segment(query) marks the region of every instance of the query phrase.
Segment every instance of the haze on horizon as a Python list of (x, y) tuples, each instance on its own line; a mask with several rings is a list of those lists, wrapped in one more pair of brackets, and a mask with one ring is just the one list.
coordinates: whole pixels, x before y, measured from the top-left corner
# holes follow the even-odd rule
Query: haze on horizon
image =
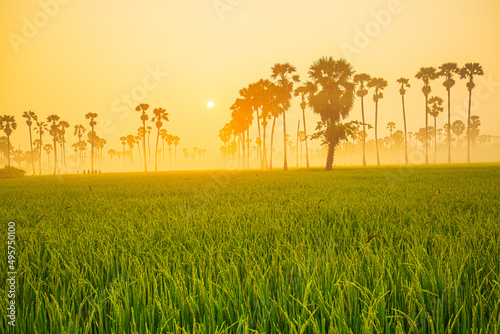
[[(424, 97), (421, 91), (422, 83), (414, 77), (422, 65), (437, 67), (446, 62), (457, 62), (460, 67), (469, 61), (482, 64), (485, 75), (477, 78), (472, 113), (481, 117), (481, 134), (500, 136), (500, 41), (499, 2), (491, 0), (469, 1), (392, 0), (360, 1), (262, 1), (209, 0), (191, 1), (123, 1), (43, 0), (35, 2), (8, 1), (1, 2), (2, 15), (0, 33), (3, 37), (1, 52), (0, 114), (14, 115), (19, 126), (10, 139), (16, 149), (29, 150), (28, 130), (21, 113), (30, 109), (44, 119), (51, 114), (57, 114), (72, 125), (89, 123), (83, 116), (90, 111), (98, 113), (97, 134), (108, 140), (105, 149), (121, 149), (120, 136), (135, 134), (141, 123), (135, 105), (147, 102), (152, 108), (163, 107), (169, 113), (168, 132), (181, 137), (180, 148), (204, 147), (207, 151), (208, 167), (221, 167), (219, 130), (230, 118), (230, 108), (240, 89), (262, 78), (269, 78), (272, 64), (289, 62), (296, 67), (302, 81), (308, 80), (307, 72), (312, 63), (320, 57), (346, 58), (357, 71), (384, 78), (389, 82), (379, 106), (379, 138), (388, 135), (386, 123), (393, 121), (398, 129), (402, 129), (401, 102), (397, 77), (408, 77), (412, 86), (406, 95), (408, 129), (415, 132), (424, 125)], [(461, 119), (466, 122), (467, 89), (464, 81), (457, 78), (452, 93), (452, 120)], [(298, 98), (293, 99), (287, 130), (293, 136), (301, 112)], [(367, 123), (374, 124), (374, 107), (370, 93), (365, 100)], [(431, 82), (432, 94), (446, 99), (446, 91), (440, 79)], [(313, 133), (318, 117), (308, 108), (308, 133)], [(361, 120), (360, 106), (358, 99), (348, 119)], [(438, 117), (438, 127), (442, 127), (446, 119), (446, 111)], [(312, 148), (319, 148), (319, 141), (313, 141)], [(373, 139), (373, 130), (369, 130), (367, 139)], [(68, 144), (74, 141), (71, 128)], [(209, 101), (214, 103), (213, 108), (206, 108)], [(258, 136), (252, 126), (251, 137)], [(144, 93), (144, 99), (136, 98)]]

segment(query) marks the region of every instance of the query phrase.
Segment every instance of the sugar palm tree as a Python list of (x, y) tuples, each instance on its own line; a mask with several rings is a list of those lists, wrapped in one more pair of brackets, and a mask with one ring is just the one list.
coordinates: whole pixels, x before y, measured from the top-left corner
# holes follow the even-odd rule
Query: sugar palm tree
[(35, 168), (34, 155), (33, 148), (32, 133), (32, 129), (33, 121), (37, 121), (37, 116), (33, 111), (29, 110), (30, 111), (25, 111), (22, 116), (22, 117), (26, 119), (26, 124), (28, 125), (29, 131), (30, 142), (31, 156), (33, 175), (35, 175)]
[(434, 150), (435, 150), (434, 155), (434, 163), (436, 163), (437, 149), (437, 122), (436, 120), (440, 113), (444, 110), (442, 106), (443, 102), (444, 102), (443, 99), (437, 96), (432, 96), (431, 98), (430, 96), (428, 103), (429, 103), (429, 107), (428, 112), (432, 117), (434, 117)]
[(147, 126), (146, 128), (148, 137), (147, 141), (148, 143), (148, 162), (151, 163), (151, 159), (150, 144), (150, 135), (152, 131), (152, 127), (151, 126)]
[(160, 132), (160, 136), (162, 139), (162, 155), (163, 165), (164, 169), (166, 167), (165, 150), (165, 143), (168, 133), (166, 129), (161, 129)]
[(58, 125), (59, 129), (58, 134), (60, 138), (61, 145), (62, 151), (62, 162), (64, 166), (65, 170), (65, 172), (67, 172), (65, 148), (65, 144), (66, 142), (65, 138), (66, 128), (69, 128), (69, 123), (63, 120), (61, 121), (60, 121)]
[(383, 99), (383, 95), (382, 91), (388, 86), (388, 81), (382, 78), (371, 78), (367, 85), (368, 88), (372, 88), (372, 86), (375, 90), (373, 95), (373, 99), (375, 103), (375, 137), (376, 149), (377, 161), (377, 165), (380, 166), (379, 150), (378, 145), (377, 129), (378, 127), (378, 102), (382, 97)]
[(127, 135), (126, 140), (127, 138), (127, 143), (129, 146), (130, 157), (132, 168), (133, 166), (133, 149), (134, 145), (136, 142), (135, 136), (131, 135)]
[(57, 141), (59, 129), (57, 121), (58, 122), (61, 118), (57, 115), (53, 114), (48, 116), (47, 121), (48, 123), (52, 122), (49, 132), (53, 137), (53, 141), (54, 159), (54, 176), (57, 172)]
[(400, 88), (400, 94), (402, 98), (402, 104), (403, 116), (404, 126), (405, 146), (405, 165), (408, 165), (408, 153), (407, 134), (406, 115), (405, 106), (405, 102), (404, 97), (406, 92), (406, 88), (410, 88), (409, 80), (410, 79), (401, 77), (396, 81), (401, 85)]
[(13, 131), (17, 128), (17, 124), (14, 116), (6, 115), (4, 115), (4, 116), (0, 118), (0, 130), (3, 130), (7, 137), (7, 164), (10, 168), (10, 137)]
[(123, 136), (119, 138), (122, 145), (123, 150), (122, 154), (124, 161), (124, 167), (126, 167), (126, 165), (125, 158), (126, 160), (125, 146), (127, 143), (127, 137), (125, 136)]
[(90, 112), (85, 115), (85, 118), (90, 120), (89, 124), (91, 127), (91, 165), (92, 173), (94, 170), (94, 152), (95, 146), (94, 148), (95, 140), (94, 141), (95, 133), (94, 128), (97, 123), (95, 120), (98, 116), (98, 115), (99, 114)]
[(44, 145), (43, 149), (44, 149), (47, 155), (48, 161), (48, 167), (50, 172), (50, 152), (51, 154), (52, 150), (54, 150), (51, 144), (48, 144)]
[(42, 138), (46, 131), (48, 131), (47, 124), (46, 125), (45, 121), (40, 121), (42, 122), (37, 121), (35, 131), (36, 129), (37, 134), (39, 134), (39, 159), (39, 174), (43, 173), (41, 172), (42, 156), (43, 142)]
[(484, 75), (482, 66), (478, 63), (466, 63), (464, 67), (460, 69), (460, 75), (461, 79), (468, 79), (467, 86), (469, 93), (468, 112), (467, 135), (467, 140), (468, 144), (467, 149), (467, 163), (470, 163), (470, 144), (471, 140), (470, 139), (471, 117), (471, 105), (472, 91), (475, 86), (474, 80), (474, 76), (480, 76)]
[(301, 97), (301, 101), (300, 106), (302, 110), (303, 120), (303, 127), (304, 131), (303, 132), (304, 134), (303, 139), (304, 137), (306, 156), (306, 167), (309, 168), (310, 166), (309, 161), (308, 148), (307, 133), (306, 124), (305, 109), (307, 105), (306, 101), (306, 97), (309, 93), (309, 92), (313, 90), (311, 86), (313, 84), (310, 82), (306, 82), (304, 85), (300, 86), (295, 89), (294, 96), (299, 96)]
[[(366, 134), (366, 125), (364, 111), (364, 96), (368, 95), (368, 91), (365, 87), (365, 84), (371, 80), (371, 76), (365, 73), (362, 73), (354, 75), (354, 82), (359, 88), (356, 93), (356, 94), (361, 100), (362, 121), (363, 129), (363, 133)], [(364, 134), (362, 140), (363, 146), (362, 144), (363, 152), (363, 166), (366, 166), (366, 155), (365, 151), (366, 141), (365, 135)]]
[(309, 95), (309, 104), (312, 108), (314, 112), (320, 115), (321, 121), (316, 129), (321, 130), (314, 137), (322, 136), (324, 144), (328, 144), (328, 152), (325, 170), (332, 170), (335, 148), (342, 138), (345, 138), (345, 130), (340, 121), (348, 116), (353, 106), (355, 96), (354, 94), (355, 86), (352, 80), (354, 72), (352, 65), (343, 59), (335, 60), (331, 57), (322, 57), (313, 63), (310, 68), (308, 73), (314, 88), (312, 90)]
[(439, 76), (434, 67), (422, 67), (415, 75), (416, 78), (423, 81), (424, 85), (422, 91), (425, 97), (425, 129), (426, 127), (425, 134), (426, 137), (425, 142), (425, 164), (428, 164), (428, 137), (427, 139), (428, 133), (428, 99), (431, 92), (430, 80), (434, 80)]
[(175, 152), (174, 157), (175, 155), (175, 167), (177, 167), (177, 147), (180, 141), (180, 137), (178, 136), (174, 136), (173, 139), (174, 148)]
[[(160, 134), (161, 129), (163, 125), (163, 122), (167, 122), (169, 121), (168, 117), (168, 113), (166, 113), (166, 110), (162, 108), (155, 108), (153, 111), (154, 117), (150, 121), (154, 122), (157, 129), (156, 145), (155, 152), (155, 173), (157, 170), (157, 164), (158, 146)], [(148, 137), (148, 142), (149, 140), (149, 135)]]
[(452, 125), (452, 129), (453, 133), (457, 136), (457, 148), (460, 148), (460, 136), (464, 133), (465, 129), (465, 124), (460, 120), (456, 120)]
[(450, 63), (445, 63), (439, 67), (438, 76), (446, 78), (442, 85), (446, 88), (448, 97), (448, 120), (447, 124), (448, 150), (448, 164), (451, 164), (451, 88), (455, 85), (455, 81), (453, 78), (453, 74), (457, 74), (461, 71), (458, 67), (457, 63), (449, 62)]
[(279, 64), (277, 63), (271, 68), (272, 72), (271, 77), (275, 82), (277, 86), (278, 90), (277, 89), (278, 95), (276, 96), (277, 102), (283, 115), (284, 148), (284, 164), (283, 168), (285, 172), (288, 170), (287, 164), (286, 125), (286, 111), (290, 108), (293, 91), (294, 83), (299, 81), (299, 77), (296, 73), (296, 68), (288, 63)]
[(141, 114), (140, 118), (143, 123), (142, 138), (143, 149), (144, 159), (144, 166), (145, 172), (147, 172), (146, 149), (146, 142), (145, 138), (146, 134), (146, 122), (149, 118), (149, 117), (146, 112), (149, 108), (149, 104), (147, 104), (141, 103), (143, 104), (139, 104), (136, 108), (136, 111), (140, 112)]
[[(81, 124), (78, 124), (74, 126), (74, 135), (78, 137), (78, 142), (81, 143), (82, 141), (82, 137), (83, 135), (86, 131), (85, 127)], [(79, 168), (82, 169), (83, 167), (83, 150), (80, 149), (79, 152), (79, 162), (80, 160)], [(79, 148), (81, 145), (81, 144), (77, 147)]]

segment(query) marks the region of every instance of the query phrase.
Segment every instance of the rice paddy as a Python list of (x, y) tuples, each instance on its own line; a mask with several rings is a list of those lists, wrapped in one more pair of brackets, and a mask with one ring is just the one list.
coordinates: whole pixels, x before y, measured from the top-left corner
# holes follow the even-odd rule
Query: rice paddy
[[(319, 170), (267, 171), (222, 171), (50, 176), (0, 181), (0, 212), (4, 232), (9, 221), (17, 222), (16, 333), (498, 333), (500, 329), (500, 169), (498, 165), (457, 166), (363, 168), (337, 168), (330, 173)], [(0, 332), (10, 332), (6, 317), (1, 317)], [(2, 284), (0, 290), (3, 300), (7, 299), (7, 286)], [(4, 266), (0, 276), (5, 283), (7, 271)]]

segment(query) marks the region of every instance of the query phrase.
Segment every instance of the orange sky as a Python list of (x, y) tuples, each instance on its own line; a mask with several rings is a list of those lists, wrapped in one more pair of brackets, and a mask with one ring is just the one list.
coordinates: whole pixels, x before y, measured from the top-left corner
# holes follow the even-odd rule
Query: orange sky
[[(27, 130), (21, 115), (24, 110), (34, 110), (41, 118), (56, 113), (71, 124), (87, 123), (83, 115), (90, 111), (98, 113), (98, 133), (108, 140), (107, 148), (120, 149), (119, 136), (137, 132), (140, 115), (126, 104), (149, 103), (152, 108), (163, 106), (169, 113), (168, 131), (181, 137), (180, 147), (205, 147), (212, 159), (218, 159), (220, 144), (217, 131), (229, 120), (229, 108), (238, 94), (239, 89), (261, 78), (268, 78), (271, 66), (277, 62), (289, 62), (296, 66), (302, 79), (306, 79), (307, 71), (312, 62), (322, 56), (347, 57), (357, 71), (387, 78), (389, 85), (380, 104), (379, 134), (386, 135), (386, 122), (395, 121), (398, 128), (402, 127), (399, 92), (395, 80), (402, 76), (410, 78), (412, 87), (407, 94), (409, 131), (424, 127), (424, 101), (420, 83), (413, 76), (421, 66), (438, 66), (445, 62), (454, 61), (462, 65), (466, 62), (479, 62), (487, 75), (477, 81), (477, 96), (473, 113), (479, 115), (482, 121), (481, 133), (500, 135), (500, 39), (499, 2), (495, 0), (412, 0), (345, 0), (329, 1), (199, 0), (195, 1), (137, 0), (50, 0), (34, 1), (2, 0), (1, 5), (0, 33), (3, 37), (0, 57), (1, 89), (0, 114), (13, 114), (20, 125), (13, 137), (13, 145), (28, 150)], [(467, 92), (464, 81), (458, 81), (452, 92), (455, 115), (452, 119), (465, 118), (464, 102)], [(288, 132), (293, 132), (299, 115), (299, 100), (293, 101)], [(432, 83), (433, 94), (445, 97), (445, 90), (440, 80)], [(373, 124), (373, 106), (369, 98), (367, 105), (367, 121)], [(314, 130), (316, 118), (309, 113), (309, 134)], [(350, 119), (361, 119), (357, 102)], [(438, 120), (440, 127), (446, 121), (443, 113)], [(206, 105), (211, 99), (216, 105), (208, 110)], [(369, 33), (369, 38), (360, 37), (361, 31)]]

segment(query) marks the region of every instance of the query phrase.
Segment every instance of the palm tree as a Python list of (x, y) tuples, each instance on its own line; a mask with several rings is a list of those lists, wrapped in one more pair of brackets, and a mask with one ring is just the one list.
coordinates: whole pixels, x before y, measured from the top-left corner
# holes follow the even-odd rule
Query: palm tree
[(140, 104), (136, 107), (136, 111), (140, 112), (141, 114), (140, 118), (143, 123), (142, 140), (143, 144), (144, 164), (145, 172), (147, 172), (146, 150), (146, 142), (145, 138), (146, 132), (146, 122), (149, 118), (146, 112), (149, 107), (149, 104), (146, 104), (142, 103), (144, 104)]
[(133, 149), (135, 142), (136, 144), (135, 136), (131, 135), (127, 135), (126, 140), (127, 138), (127, 143), (129, 146), (130, 157), (132, 166), (133, 168)]
[[(82, 137), (83, 135), (86, 131), (85, 127), (81, 124), (79, 124), (74, 126), (74, 136), (75, 134), (78, 138), (78, 142), (81, 143), (82, 141)], [(79, 159), (80, 161), (79, 168), (82, 169), (83, 167), (83, 150), (80, 149)], [(78, 145), (81, 146), (81, 145), (82, 144)]]
[(428, 164), (428, 137), (427, 139), (428, 133), (428, 98), (431, 91), (430, 80), (434, 80), (439, 76), (434, 67), (421, 67), (421, 69), (416, 73), (415, 77), (422, 80), (424, 84), (422, 91), (425, 97), (425, 129), (426, 127), (425, 136), (426, 136), (425, 143), (425, 164)]
[(91, 169), (93, 173), (94, 171), (94, 146), (95, 142), (94, 138), (95, 134), (94, 128), (97, 123), (95, 120), (98, 116), (98, 115), (99, 114), (90, 112), (85, 115), (86, 120), (87, 119), (90, 119), (89, 125), (91, 126)]
[(311, 86), (313, 84), (310, 82), (306, 82), (304, 85), (300, 86), (295, 89), (294, 96), (299, 96), (301, 97), (301, 101), (300, 106), (302, 110), (303, 118), (303, 129), (305, 145), (306, 157), (306, 167), (308, 168), (310, 167), (309, 160), (308, 150), (307, 133), (306, 126), (305, 109), (307, 105), (306, 100), (306, 95), (312, 90), (313, 90)]
[[(365, 126), (366, 126), (364, 111), (364, 96), (368, 95), (368, 91), (365, 87), (365, 83), (367, 83), (371, 80), (371, 76), (365, 73), (362, 73), (354, 75), (354, 83), (359, 86), (359, 88), (356, 93), (357, 96), (360, 97), (361, 101), (362, 121), (363, 129), (363, 133), (366, 134), (366, 130)], [(366, 166), (366, 156), (365, 152), (366, 140), (365, 135), (362, 136), (363, 142), (363, 166)]]
[(17, 128), (17, 124), (14, 116), (6, 115), (4, 115), (4, 116), (0, 118), (0, 129), (3, 130), (7, 137), (7, 164), (10, 168), (10, 136), (15, 129)]
[(62, 152), (62, 163), (64, 164), (65, 172), (67, 172), (65, 149), (65, 145), (66, 141), (65, 138), (66, 128), (69, 128), (69, 123), (65, 121), (60, 121), (58, 125), (59, 128), (58, 133), (60, 137)]
[(299, 77), (296, 73), (296, 68), (287, 62), (283, 64), (275, 64), (272, 68), (272, 73), (271, 77), (275, 82), (277, 86), (277, 90), (278, 94), (276, 97), (277, 102), (283, 115), (283, 122), (284, 144), (284, 171), (288, 171), (287, 163), (286, 130), (286, 111), (290, 108), (292, 95), (293, 91), (293, 87), (295, 82), (299, 82)]
[(165, 150), (165, 143), (168, 133), (166, 129), (161, 129), (160, 132), (160, 136), (162, 139), (162, 155), (163, 165), (164, 169), (166, 167)]
[(448, 125), (447, 129), (448, 145), (448, 164), (451, 164), (451, 88), (455, 85), (455, 81), (453, 78), (453, 74), (457, 74), (461, 71), (458, 67), (457, 63), (449, 62), (450, 63), (445, 63), (439, 67), (438, 75), (447, 79), (443, 83), (447, 91), (448, 97), (448, 120), (447, 125)]
[(435, 148), (434, 157), (434, 163), (436, 163), (437, 149), (437, 124), (436, 126), (437, 121), (436, 120), (440, 113), (444, 110), (442, 106), (443, 102), (444, 102), (442, 98), (436, 96), (432, 96), (431, 98), (430, 96), (428, 103), (429, 103), (429, 107), (428, 112), (430, 115), (434, 117), (434, 150)]
[(177, 167), (177, 147), (180, 141), (180, 137), (178, 136), (174, 136), (173, 139), (174, 148), (175, 152), (174, 157), (175, 155), (175, 167)]
[(126, 160), (125, 146), (127, 143), (127, 137), (125, 136), (123, 136), (119, 138), (121, 142), (123, 150), (123, 153), (122, 153), (124, 160), (124, 167), (126, 167), (125, 158)]
[(33, 175), (35, 175), (35, 170), (34, 155), (33, 148), (32, 135), (32, 131), (31, 126), (32, 128), (33, 121), (37, 121), (37, 116), (33, 111), (29, 110), (30, 111), (25, 111), (22, 116), (22, 117), (26, 118), (26, 124), (28, 125), (30, 138), (31, 158), (32, 161)]
[(456, 120), (452, 125), (452, 129), (453, 133), (457, 136), (457, 148), (460, 148), (460, 137), (464, 132), (465, 128), (465, 124), (460, 120)]
[(52, 146), (51, 144), (47, 144), (45, 145), (44, 145), (43, 149), (44, 149), (47, 155), (48, 161), (48, 165), (50, 171), (50, 154), (53, 149), (55, 151)]
[[(166, 110), (162, 108), (155, 108), (153, 111), (154, 117), (150, 120), (155, 123), (157, 130), (156, 144), (155, 153), (155, 173), (157, 170), (157, 161), (158, 149), (158, 145), (160, 134), (160, 129), (161, 129), (163, 125), (163, 121), (167, 122), (169, 121), (168, 117), (168, 113), (166, 113)], [(149, 141), (149, 134), (148, 136), (148, 143)]]
[(49, 132), (53, 137), (54, 162), (55, 166), (54, 167), (54, 176), (57, 172), (57, 140), (59, 129), (57, 122), (61, 119), (58, 115), (53, 114), (48, 116), (47, 121), (48, 123), (52, 122)]
[(151, 160), (150, 143), (150, 135), (152, 131), (152, 127), (151, 126), (147, 126), (146, 128), (148, 137), (148, 161), (150, 164)]
[(335, 148), (342, 138), (345, 138), (345, 129), (339, 122), (347, 117), (352, 109), (355, 97), (354, 93), (355, 87), (352, 77), (354, 73), (352, 65), (343, 59), (335, 60), (331, 57), (322, 57), (311, 65), (308, 73), (313, 85), (312, 90), (309, 95), (309, 104), (312, 108), (314, 112), (320, 115), (321, 121), (316, 129), (321, 130), (312, 138), (323, 137), (323, 142), (328, 145), (328, 152), (325, 170), (332, 170)]
[(39, 139), (40, 143), (39, 144), (39, 153), (40, 157), (39, 162), (39, 174), (41, 174), (42, 154), (43, 144), (42, 137), (45, 132), (48, 131), (47, 125), (44, 121), (40, 122), (37, 121), (35, 130), (37, 131), (37, 134), (39, 134)]
[(408, 165), (408, 155), (407, 134), (406, 118), (405, 107), (405, 102), (404, 97), (406, 92), (406, 88), (410, 88), (409, 80), (410, 79), (401, 77), (396, 81), (401, 85), (400, 90), (400, 94), (402, 98), (403, 119), (404, 123), (404, 127), (405, 145), (405, 165)]
[(376, 149), (377, 161), (377, 165), (380, 166), (379, 150), (377, 133), (378, 123), (378, 103), (379, 99), (383, 98), (383, 95), (382, 90), (386, 88), (388, 85), (388, 81), (382, 78), (371, 78), (367, 85), (368, 88), (375, 88), (375, 93), (374, 91), (373, 99), (375, 103), (375, 137)]
[(467, 151), (467, 163), (470, 163), (470, 144), (471, 140), (470, 139), (471, 117), (471, 105), (472, 89), (476, 86), (473, 80), (474, 76), (480, 76), (484, 75), (482, 67), (479, 63), (466, 63), (464, 67), (460, 69), (460, 75), (461, 79), (470, 79), (467, 83), (467, 87), (469, 92), (468, 115), (467, 132), (467, 140), (468, 144)]

